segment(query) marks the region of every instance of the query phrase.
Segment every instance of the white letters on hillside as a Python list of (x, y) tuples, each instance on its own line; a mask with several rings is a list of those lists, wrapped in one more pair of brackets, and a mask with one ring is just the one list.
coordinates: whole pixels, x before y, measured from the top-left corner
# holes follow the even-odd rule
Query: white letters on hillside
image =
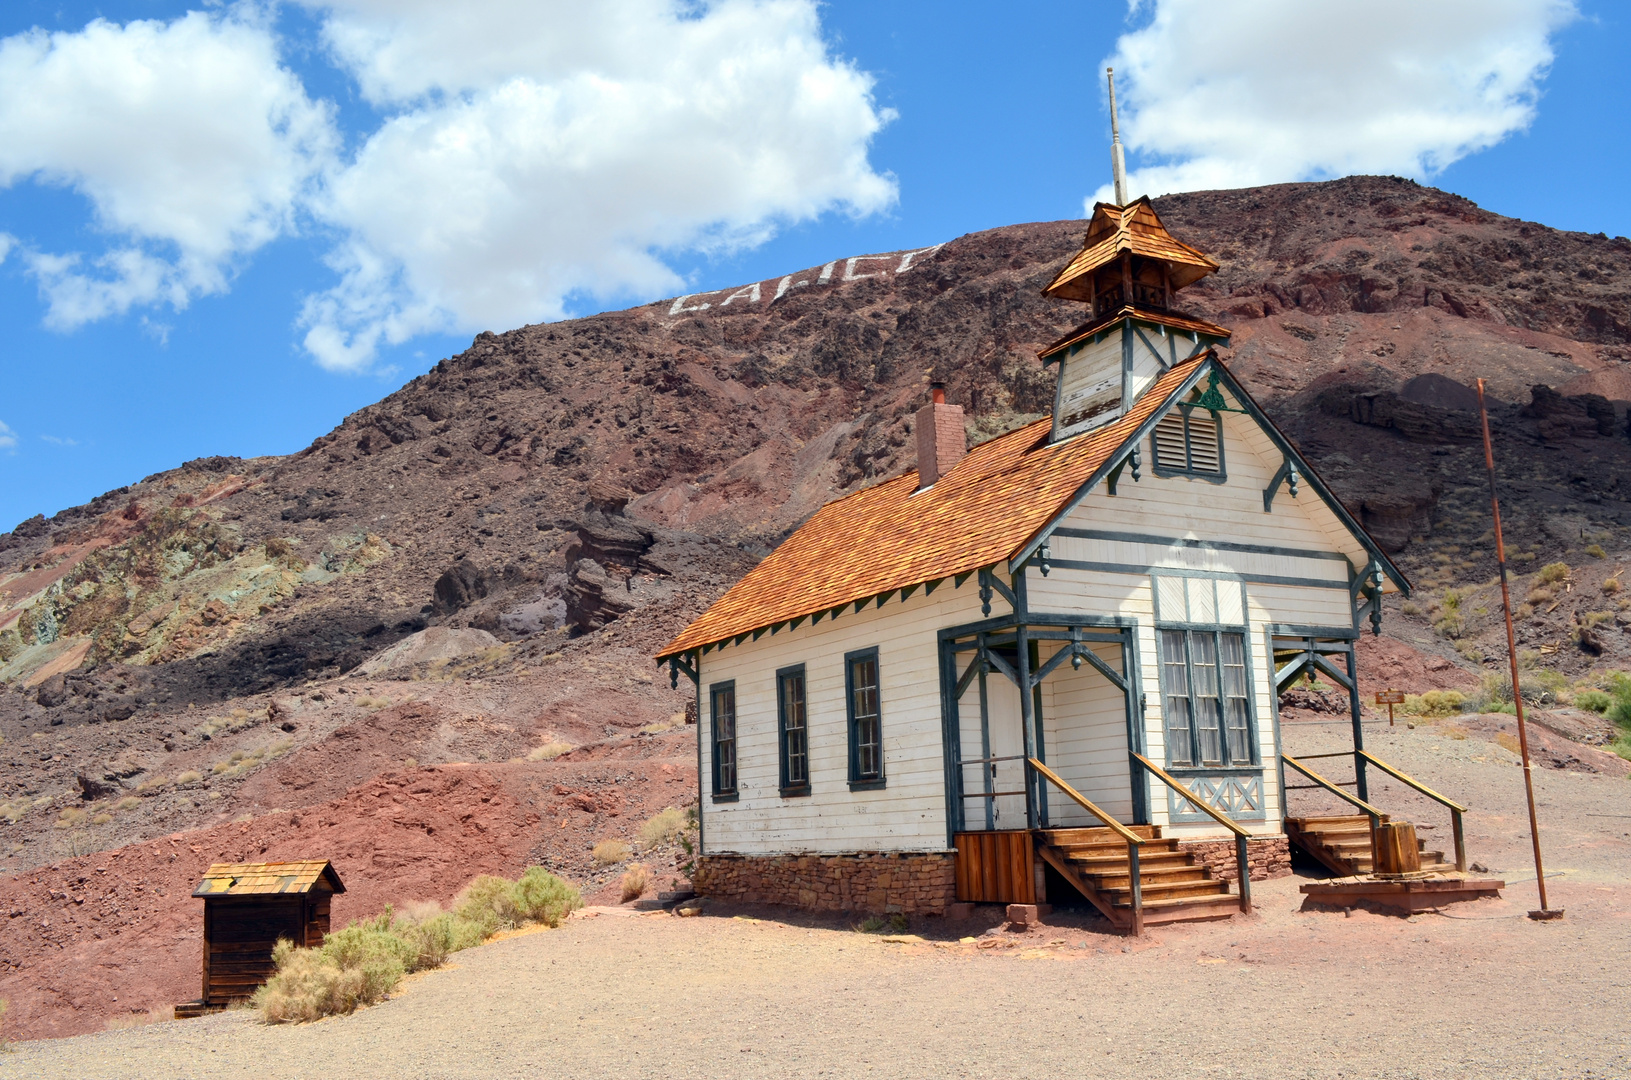
[[(913, 268), (915, 260), (930, 256), (945, 245), (941, 243), (922, 249), (879, 255), (857, 256), (826, 263), (813, 281), (808, 278), (796, 279), (793, 274), (779, 278), (771, 303), (781, 299), (794, 289), (817, 285), (833, 285), (834, 271), (841, 261), (845, 268), (838, 281), (845, 283), (903, 273)], [(673, 301), (668, 311), (671, 316), (710, 309), (713, 305), (706, 301), (690, 303), (704, 297), (728, 293), (718, 306), (722, 308), (740, 299), (750, 304), (762, 301), (761, 282), (756, 282), (731, 290), (717, 290), (707, 293), (682, 295)], [(857, 266), (869, 263), (890, 263), (896, 260), (897, 264), (858, 273)]]

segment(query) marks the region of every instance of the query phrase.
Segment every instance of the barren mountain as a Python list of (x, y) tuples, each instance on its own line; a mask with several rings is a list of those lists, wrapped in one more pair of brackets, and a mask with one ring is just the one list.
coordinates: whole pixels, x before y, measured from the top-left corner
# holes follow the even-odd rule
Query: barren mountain
[[(382, 776), (460, 762), (521, 793), (516, 768), (548, 775), (599, 755), (630, 756), (683, 713), (688, 698), (650, 665), (650, 653), (827, 499), (913, 466), (910, 421), (933, 377), (968, 411), (971, 439), (985, 439), (1051, 407), (1052, 378), (1035, 353), (1084, 319), (1081, 306), (1044, 300), (1040, 290), (1081, 243), (1082, 221), (991, 229), (919, 251), (845, 257), (783, 277), (571, 321), (478, 335), (471, 346), (288, 458), (201, 458), (0, 537), (0, 867), (12, 871), (12, 924), (36, 935), (41, 911), (64, 909), (51, 939), (66, 956), (98, 930), (52, 882), (94, 853), (190, 829), (325, 805), (338, 815)], [(1569, 565), (1555, 582), (1520, 581), (1523, 643), (1536, 665), (1570, 676), (1631, 664), (1616, 588), (1631, 521), (1631, 243), (1502, 218), (1455, 196), (1393, 177), (1166, 196), (1155, 206), (1173, 233), (1221, 261), (1223, 271), (1180, 294), (1180, 306), (1234, 330), (1226, 360), (1419, 586), (1409, 606), (1390, 600), (1387, 663), (1434, 686), (1476, 685), (1495, 646), (1494, 566), (1472, 382), (1487, 378), (1509, 535), (1519, 568)], [(513, 826), (524, 833), (401, 899), (445, 899), (476, 870), (510, 870), (539, 859), (586, 877), (585, 844), (639, 824), (585, 795), (574, 829), (555, 817), (581, 783), (562, 773), (547, 813)], [(50, 990), (49, 954), (0, 944), (0, 988), (27, 1032), (82, 1030), (124, 1007)], [(582, 747), (553, 762), (525, 759), (559, 743)], [(595, 781), (649, 786), (646, 767)], [(153, 990), (153, 1006), (197, 992), (167, 985)], [(164, 943), (192, 955), (196, 938)]]

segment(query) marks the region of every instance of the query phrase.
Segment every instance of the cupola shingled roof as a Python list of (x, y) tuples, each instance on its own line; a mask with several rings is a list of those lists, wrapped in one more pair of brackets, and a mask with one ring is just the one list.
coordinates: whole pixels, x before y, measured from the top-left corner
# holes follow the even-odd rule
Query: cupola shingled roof
[(1043, 291), (1045, 295), (1060, 299), (1093, 301), (1092, 276), (1094, 271), (1117, 260), (1124, 252), (1165, 263), (1172, 289), (1180, 289), (1216, 271), (1219, 264), (1196, 249), (1175, 239), (1165, 228), (1146, 197), (1141, 197), (1123, 207), (1102, 203), (1096, 204), (1081, 250)]

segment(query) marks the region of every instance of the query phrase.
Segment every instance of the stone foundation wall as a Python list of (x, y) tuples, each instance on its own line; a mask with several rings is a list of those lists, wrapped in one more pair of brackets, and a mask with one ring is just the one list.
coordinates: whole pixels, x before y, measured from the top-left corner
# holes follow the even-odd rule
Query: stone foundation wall
[(860, 854), (845, 855), (803, 855), (769, 856), (717, 855), (699, 857), (694, 883), (698, 895), (726, 902), (776, 904), (812, 910), (943, 915), (955, 898), (955, 869), (953, 852)]
[[(1284, 836), (1248, 839), (1247, 850), (1250, 878), (1256, 880), (1282, 877), (1292, 873), (1289, 840)], [(1179, 850), (1195, 856), (1198, 862), (1210, 869), (1213, 876), (1233, 881), (1238, 879), (1235, 843), (1233, 839), (1226, 840), (1180, 841)]]

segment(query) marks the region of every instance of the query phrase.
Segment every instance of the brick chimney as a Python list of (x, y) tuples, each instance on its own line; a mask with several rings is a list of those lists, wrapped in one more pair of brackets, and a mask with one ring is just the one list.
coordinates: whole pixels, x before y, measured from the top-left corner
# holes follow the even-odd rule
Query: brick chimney
[(951, 470), (967, 451), (963, 407), (946, 403), (944, 383), (934, 381), (931, 385), (932, 401), (917, 412), (915, 421), (916, 429), (919, 490), (929, 487)]

